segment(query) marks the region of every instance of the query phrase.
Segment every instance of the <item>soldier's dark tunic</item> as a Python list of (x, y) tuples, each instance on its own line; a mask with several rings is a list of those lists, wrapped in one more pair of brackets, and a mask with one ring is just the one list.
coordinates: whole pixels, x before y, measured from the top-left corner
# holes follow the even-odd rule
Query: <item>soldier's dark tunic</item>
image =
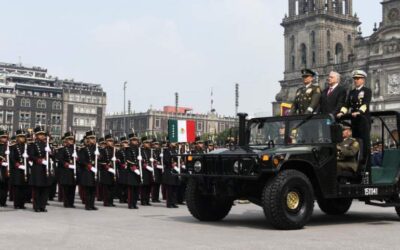
[(103, 202), (104, 206), (114, 206), (113, 203), (113, 190), (115, 183), (116, 179), (116, 175), (115, 175), (109, 171), (113, 169), (114, 169), (113, 162), (112, 160), (114, 152), (114, 148), (108, 146), (101, 150), (100, 151), (100, 169), (99, 167), (100, 173), (100, 183), (102, 184), (103, 192)]
[(117, 172), (118, 170), (117, 177), (117, 188), (120, 201), (120, 203), (126, 203), (127, 201), (127, 189), (126, 182), (127, 174), (126, 153), (126, 148), (122, 148), (116, 152), (117, 163)]
[(150, 205), (150, 197), (151, 189), (153, 182), (153, 176), (152, 171), (151, 171), (146, 167), (153, 167), (151, 164), (150, 160), (151, 154), (151, 149), (149, 148), (142, 148), (142, 156), (143, 160), (142, 161), (143, 175), (143, 179), (141, 189), (141, 204), (144, 205)]
[(180, 183), (179, 177), (175, 174), (179, 173), (173, 168), (177, 167), (177, 157), (173, 155), (177, 154), (177, 153), (176, 149), (170, 147), (164, 150), (164, 166), (163, 181), (163, 185), (165, 185), (166, 189), (167, 207), (172, 207), (176, 205), (177, 201), (177, 194)]
[(154, 162), (153, 166), (154, 170), (154, 181), (152, 189), (152, 202), (160, 202), (159, 198), (160, 194), (160, 187), (162, 183), (162, 174), (163, 170), (161, 164), (161, 158), (160, 153), (161, 155), (161, 149), (159, 148), (156, 149), (155, 148), (153, 152)]
[(137, 203), (139, 192), (138, 192), (140, 184), (141, 184), (140, 173), (139, 165), (137, 157), (138, 157), (138, 147), (136, 146), (131, 146), (129, 147), (124, 149), (126, 157), (127, 164), (126, 179), (124, 179), (128, 188), (128, 208), (137, 208)]
[(371, 101), (372, 93), (370, 89), (366, 87), (362, 87), (360, 88), (351, 90), (348, 96), (345, 106), (340, 111), (345, 114), (347, 113), (360, 112), (360, 115), (351, 118), (351, 122), (353, 134), (351, 135), (355, 138), (358, 138), (362, 140), (362, 146), (363, 154), (366, 158), (366, 156), (370, 155), (370, 127), (371, 123), (369, 110), (369, 106)]
[(95, 194), (96, 184), (95, 173), (91, 170), (95, 165), (95, 145), (89, 145), (91, 146), (82, 147), (79, 151), (78, 155), (79, 163), (79, 178), (80, 184), (84, 190), (84, 195), (85, 209), (90, 210), (96, 209), (94, 205), (95, 199)]
[(70, 166), (74, 166), (74, 156), (73, 158), (74, 150), (74, 145), (70, 145), (64, 147), (59, 150), (58, 155), (58, 168), (59, 182), (63, 191), (64, 199), (64, 207), (74, 207), (75, 192), (76, 186), (76, 178), (74, 169), (70, 168)]
[(7, 158), (6, 154), (7, 148), (7, 144), (0, 144), (0, 205), (1, 207), (6, 206), (8, 187), (9, 183), (9, 179), (8, 166), (2, 166), (7, 164)]
[[(28, 189), (28, 178), (29, 180), (28, 172), (29, 168), (28, 167), (28, 158), (25, 163), (25, 157), (24, 159), (25, 145), (27, 144), (16, 144), (10, 148), (10, 161), (11, 169), (10, 167), (11, 180), (11, 184), (14, 188), (14, 208), (25, 208), (25, 199), (26, 193)], [(25, 170), (19, 167), (25, 166)], [(27, 151), (26, 154), (27, 157)]]
[(310, 114), (317, 110), (319, 103), (321, 95), (321, 91), (320, 87), (312, 84), (309, 84), (309, 85), (301, 87), (296, 91), (296, 96), (290, 112), (290, 115), (295, 115)]
[(49, 158), (47, 164), (43, 164), (47, 160), (45, 148), (46, 148), (46, 142), (36, 140), (35, 142), (29, 145), (28, 150), (29, 159), (32, 161), (31, 171), (31, 178), (29, 179), (29, 183), (32, 187), (33, 207), (35, 211), (43, 211), (46, 209), (46, 205), (48, 198), (48, 189), (51, 183), (51, 170), (50, 151), (49, 154)]

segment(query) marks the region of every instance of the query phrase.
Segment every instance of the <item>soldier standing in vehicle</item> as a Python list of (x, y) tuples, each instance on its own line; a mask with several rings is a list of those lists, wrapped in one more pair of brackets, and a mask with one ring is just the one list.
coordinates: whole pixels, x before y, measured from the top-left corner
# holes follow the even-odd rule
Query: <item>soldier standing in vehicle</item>
[(353, 136), (362, 140), (363, 145), (362, 149), (364, 160), (368, 160), (370, 153), (370, 123), (371, 125), (369, 110), (369, 106), (371, 101), (372, 93), (371, 89), (365, 87), (367, 73), (361, 70), (357, 70), (353, 72), (354, 89), (350, 91), (345, 104), (341, 109), (337, 116), (339, 118), (346, 114), (351, 114), (351, 123), (353, 131)]
[(358, 167), (357, 156), (360, 149), (360, 146), (356, 139), (352, 138), (352, 133), (351, 128), (349, 125), (345, 125), (343, 129), (343, 141), (337, 145), (337, 170), (339, 171), (348, 170), (352, 171), (356, 174)]
[(300, 87), (296, 92), (296, 96), (294, 102), (290, 111), (290, 115), (296, 115), (311, 114), (316, 111), (319, 106), (320, 99), (321, 95), (321, 90), (319, 86), (313, 84), (314, 79), (317, 73), (310, 69), (305, 69), (301, 71), (304, 86)]

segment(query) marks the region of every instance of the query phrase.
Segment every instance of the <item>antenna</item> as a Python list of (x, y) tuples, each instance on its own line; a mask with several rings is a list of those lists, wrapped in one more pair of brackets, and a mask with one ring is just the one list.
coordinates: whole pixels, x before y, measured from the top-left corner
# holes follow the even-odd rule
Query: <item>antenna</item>
[(238, 113), (239, 101), (239, 85), (237, 82), (235, 85), (235, 115), (239, 114)]
[(179, 96), (178, 92), (175, 92), (175, 109), (176, 113), (178, 113), (179, 101)]

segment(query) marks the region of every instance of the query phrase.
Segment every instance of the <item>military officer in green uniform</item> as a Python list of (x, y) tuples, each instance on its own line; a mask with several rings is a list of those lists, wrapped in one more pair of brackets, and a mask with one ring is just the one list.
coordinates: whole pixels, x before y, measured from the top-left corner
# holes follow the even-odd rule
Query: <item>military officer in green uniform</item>
[(317, 74), (313, 70), (309, 69), (303, 69), (301, 72), (304, 86), (300, 87), (296, 92), (296, 96), (289, 115), (294, 115), (311, 114), (316, 111), (318, 107), (321, 94), (321, 90), (319, 86), (313, 84), (314, 79)]
[(360, 146), (356, 139), (352, 138), (352, 131), (350, 126), (349, 125), (345, 125), (343, 131), (343, 141), (337, 145), (337, 169), (338, 171), (349, 170), (355, 172), (357, 172), (358, 165), (357, 158), (358, 153), (360, 149)]

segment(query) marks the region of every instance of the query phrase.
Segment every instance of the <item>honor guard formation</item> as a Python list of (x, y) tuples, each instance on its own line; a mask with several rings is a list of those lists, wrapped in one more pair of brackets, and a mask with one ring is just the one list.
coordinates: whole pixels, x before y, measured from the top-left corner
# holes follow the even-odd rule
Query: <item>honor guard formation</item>
[(143, 206), (149, 206), (153, 203), (160, 203), (161, 196), (166, 201), (166, 208), (177, 208), (179, 204), (184, 204), (185, 200), (184, 196), (186, 185), (186, 180), (176, 174), (186, 172), (183, 154), (200, 154), (214, 150), (214, 143), (207, 140), (206, 144), (197, 136), (194, 144), (180, 143), (161, 141), (145, 136), (140, 138), (134, 132), (116, 141), (110, 133), (103, 138), (98, 138), (94, 131), (88, 131), (78, 146), (73, 132), (66, 132), (62, 139), (62, 145), (58, 146), (53, 143), (51, 136), (42, 126), (37, 126), (30, 134), (20, 128), (11, 139), (8, 132), (0, 129), (0, 207), (6, 207), (8, 198), (13, 201), (15, 209), (26, 209), (26, 204), (31, 202), (34, 212), (47, 212), (48, 200), (54, 200), (58, 193), (58, 201), (63, 203), (64, 208), (75, 208), (75, 194), (77, 193), (86, 210), (99, 210), (95, 205), (95, 201), (102, 201), (105, 207), (114, 207), (114, 199), (119, 199), (119, 203), (125, 203), (129, 209), (138, 209), (138, 202)]

